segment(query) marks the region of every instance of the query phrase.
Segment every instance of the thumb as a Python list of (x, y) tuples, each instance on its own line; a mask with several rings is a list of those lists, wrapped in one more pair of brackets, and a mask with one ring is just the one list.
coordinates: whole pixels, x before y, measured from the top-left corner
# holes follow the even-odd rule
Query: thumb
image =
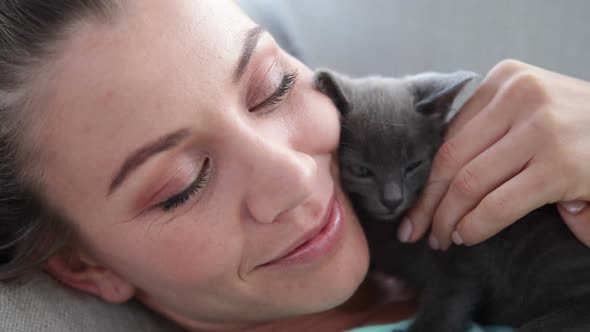
[(557, 205), (558, 211), (568, 227), (578, 239), (588, 247), (590, 247), (590, 207), (589, 202), (577, 200), (575, 201), (569, 201), (559, 202)]

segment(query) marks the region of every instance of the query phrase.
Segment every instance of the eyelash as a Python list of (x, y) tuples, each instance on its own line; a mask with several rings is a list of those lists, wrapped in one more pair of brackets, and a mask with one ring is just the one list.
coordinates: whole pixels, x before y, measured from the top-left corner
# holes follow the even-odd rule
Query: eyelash
[[(202, 173), (197, 178), (186, 190), (172, 197), (160, 204), (161, 208), (164, 212), (170, 211), (183, 204), (202, 189), (207, 183), (209, 179), (211, 171), (211, 167), (209, 165), (209, 160), (207, 159), (204, 165)], [(297, 81), (298, 76), (298, 72), (292, 72), (294, 73), (285, 74), (279, 86), (274, 93), (261, 103), (253, 108), (250, 112), (256, 112), (261, 109), (277, 104), (283, 101), (284, 97), (291, 91)]]
[(259, 104), (254, 107), (250, 112), (257, 112), (262, 109), (270, 106), (275, 105), (283, 101), (284, 97), (291, 91), (297, 81), (298, 76), (298, 72), (297, 71), (284, 75), (281, 83), (274, 93), (265, 100)]
[(197, 193), (206, 185), (209, 180), (210, 175), (211, 171), (211, 167), (208, 159), (204, 162), (203, 170), (197, 178), (187, 189), (182, 192), (178, 194), (173, 196), (164, 202), (160, 204), (162, 210), (165, 212), (172, 210), (188, 201), (191, 197)]

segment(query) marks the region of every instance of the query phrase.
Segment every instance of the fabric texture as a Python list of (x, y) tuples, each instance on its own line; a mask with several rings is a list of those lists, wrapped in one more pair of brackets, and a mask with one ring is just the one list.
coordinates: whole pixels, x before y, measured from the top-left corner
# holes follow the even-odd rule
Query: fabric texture
[(19, 332), (44, 331), (53, 332), (101, 332), (105, 331), (116, 332), (140, 331), (145, 332), (178, 332), (182, 330), (165, 321), (136, 302), (132, 302), (124, 304), (114, 304), (106, 303), (94, 297), (71, 290), (61, 285), (48, 275), (39, 273), (27, 281), (22, 281), (0, 286), (0, 331)]

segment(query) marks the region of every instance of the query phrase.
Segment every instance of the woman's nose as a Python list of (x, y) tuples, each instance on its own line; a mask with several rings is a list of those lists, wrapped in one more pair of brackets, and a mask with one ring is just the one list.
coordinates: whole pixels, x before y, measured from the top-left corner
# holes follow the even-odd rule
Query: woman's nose
[(300, 205), (307, 200), (313, 192), (316, 179), (317, 164), (315, 159), (309, 155), (294, 149), (287, 144), (275, 143), (269, 138), (258, 137), (257, 145), (249, 151), (247, 159), (249, 172), (247, 181), (250, 185), (246, 198), (246, 204), (250, 214), (256, 221), (263, 223), (272, 223), (282, 214)]

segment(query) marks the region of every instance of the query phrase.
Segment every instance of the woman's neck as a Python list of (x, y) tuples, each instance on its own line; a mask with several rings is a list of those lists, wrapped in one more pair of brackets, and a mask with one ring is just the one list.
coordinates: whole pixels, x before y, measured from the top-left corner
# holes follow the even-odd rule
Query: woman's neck
[(295, 331), (316, 331), (339, 332), (362, 326), (377, 324), (390, 323), (408, 318), (415, 312), (416, 303), (412, 300), (415, 296), (405, 287), (399, 281), (381, 276), (374, 275), (367, 278), (351, 298), (341, 306), (328, 311), (286, 319), (256, 324), (248, 328), (230, 329), (226, 331), (267, 332), (282, 331), (286, 332)]

